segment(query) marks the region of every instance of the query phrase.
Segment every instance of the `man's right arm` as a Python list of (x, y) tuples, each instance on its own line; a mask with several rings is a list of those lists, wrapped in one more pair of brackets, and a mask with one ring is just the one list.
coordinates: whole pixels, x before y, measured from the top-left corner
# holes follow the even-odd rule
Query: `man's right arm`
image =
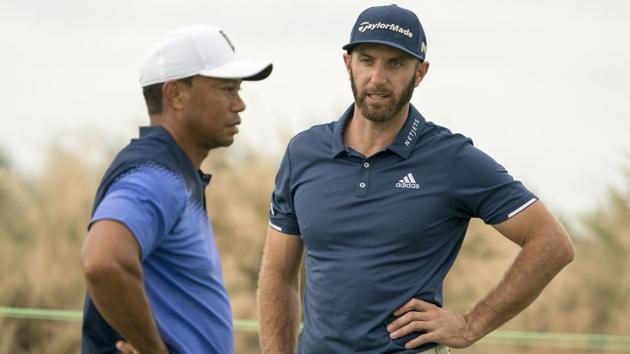
[(299, 277), (303, 254), (303, 245), (300, 236), (283, 234), (268, 226), (267, 235), (259, 278), (257, 298), (258, 306), (258, 317), (260, 325), (260, 339), (262, 352), (266, 354), (294, 354), (296, 349), (300, 312), (299, 289)]
[(92, 225), (81, 253), (81, 261), (89, 294), (101, 314), (107, 322), (141, 353), (168, 353), (168, 349), (161, 338), (151, 312), (144, 287), (143, 274), (140, 259), (140, 249), (134, 237), (127, 227), (121, 223), (109, 220), (101, 220)]

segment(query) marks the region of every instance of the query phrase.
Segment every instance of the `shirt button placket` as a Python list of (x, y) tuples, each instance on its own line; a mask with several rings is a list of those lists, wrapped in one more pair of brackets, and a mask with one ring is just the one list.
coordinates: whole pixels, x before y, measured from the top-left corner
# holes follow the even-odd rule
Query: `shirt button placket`
[(364, 161), (361, 166), (356, 187), (356, 196), (363, 197), (367, 195), (368, 189), (370, 183), (371, 171), (371, 165), (368, 161)]

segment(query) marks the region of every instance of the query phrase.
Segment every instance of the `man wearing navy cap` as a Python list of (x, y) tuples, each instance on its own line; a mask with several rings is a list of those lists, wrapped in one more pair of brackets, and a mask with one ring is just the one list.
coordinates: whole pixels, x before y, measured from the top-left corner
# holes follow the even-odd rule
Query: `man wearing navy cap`
[(220, 261), (207, 211), (204, 191), (211, 177), (200, 170), (200, 165), (211, 149), (230, 146), (241, 122), (239, 114), (246, 107), (238, 93), (242, 80), (262, 80), (272, 72), (272, 64), (266, 61), (240, 59), (225, 33), (215, 26), (197, 25), (179, 28), (167, 34), (149, 50), (140, 74), (140, 82), (150, 118), (150, 126), (140, 128), (140, 135), (119, 153), (105, 174), (96, 194), (88, 233), (81, 256), (87, 287), (83, 320), (82, 353), (105, 353), (196, 354), (200, 353), (233, 354), (232, 316), (227, 292), (223, 283)]
[[(416, 15), (408, 10), (392, 5), (369, 8), (360, 14), (352, 30), (344, 59), (355, 100), (338, 121), (313, 127), (290, 140), (276, 178), (276, 185), (272, 197), (269, 226), (259, 281), (259, 310), (261, 345), (265, 354), (295, 353), (307, 354), (448, 353), (448, 347), (467, 347), (501, 325), (528, 306), (559, 271), (574, 258), (573, 249), (567, 233), (539, 200), (494, 160), (474, 147), (471, 140), (428, 121), (409, 103), (414, 90), (425, 76), (429, 67), (425, 34)], [(442, 287), (444, 279), (459, 252), (469, 221), (472, 217), (479, 217), (523, 248), (499, 284), (464, 315), (453, 314), (443, 307)], [(304, 325), (298, 344), (297, 333), (300, 316), (299, 275), (302, 257), (305, 256)]]

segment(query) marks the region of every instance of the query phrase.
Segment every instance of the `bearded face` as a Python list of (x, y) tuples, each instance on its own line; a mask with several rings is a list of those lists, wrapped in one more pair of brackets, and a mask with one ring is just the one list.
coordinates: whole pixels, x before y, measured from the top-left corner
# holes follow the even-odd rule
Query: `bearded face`
[(361, 90), (358, 89), (352, 71), (350, 73), (351, 86), (355, 101), (363, 116), (367, 119), (374, 122), (383, 122), (388, 120), (395, 116), (406, 104), (410, 102), (415, 86), (417, 77), (415, 69), (414, 73), (401, 92), (395, 92), (393, 88), (386, 87), (386, 85), (376, 85), (372, 87), (367, 87)]

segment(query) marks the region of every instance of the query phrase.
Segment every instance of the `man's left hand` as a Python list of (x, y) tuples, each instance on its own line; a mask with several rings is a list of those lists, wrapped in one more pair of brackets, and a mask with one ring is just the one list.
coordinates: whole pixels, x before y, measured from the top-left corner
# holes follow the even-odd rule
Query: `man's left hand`
[(465, 317), (455, 315), (446, 309), (437, 306), (428, 302), (413, 298), (393, 313), (398, 318), (387, 326), (387, 330), (393, 340), (415, 332), (422, 331), (427, 332), (406, 343), (406, 349), (412, 349), (424, 344), (432, 342), (442, 344), (449, 347), (456, 348), (463, 348), (469, 346), (475, 341), (469, 338), (468, 327)]

